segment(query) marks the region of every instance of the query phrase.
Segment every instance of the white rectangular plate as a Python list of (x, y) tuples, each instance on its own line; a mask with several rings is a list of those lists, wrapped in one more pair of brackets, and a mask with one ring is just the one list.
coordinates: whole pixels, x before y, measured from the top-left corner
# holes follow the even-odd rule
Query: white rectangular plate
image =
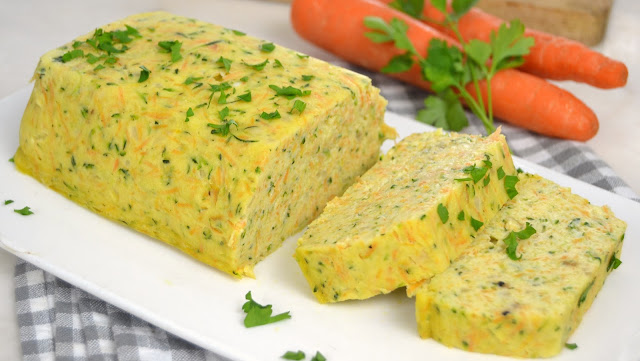
[[(330, 360), (495, 360), (506, 358), (451, 349), (432, 341), (418, 338), (414, 316), (414, 301), (404, 296), (404, 290), (366, 300), (323, 305), (316, 301), (292, 256), (297, 237), (290, 237), (282, 247), (255, 268), (257, 279), (237, 280), (198, 262), (164, 244), (90, 212), (21, 173), (8, 161), (17, 149), (19, 123), (31, 90), (26, 88), (0, 102), (0, 203), (9, 198), (16, 202), (8, 206), (0, 205), (0, 247), (89, 292), (180, 337), (225, 356), (240, 360), (276, 360), (288, 350), (303, 350), (309, 355), (319, 350)], [(636, 285), (640, 276), (640, 252), (636, 242), (640, 235), (640, 204), (520, 159), (515, 159), (516, 165), (529, 172), (537, 173), (571, 189), (596, 204), (610, 206), (617, 216), (629, 224), (622, 254), (623, 265), (612, 273), (580, 326), (570, 340), (580, 346), (575, 351), (563, 350), (557, 360), (635, 360), (640, 339), (640, 291)], [(248, 290), (260, 304), (273, 304), (274, 313), (290, 311), (293, 319), (247, 330), (243, 325), (242, 303)], [(404, 137), (409, 134), (434, 129), (390, 112), (385, 119)], [(35, 214), (25, 217), (12, 211), (29, 205)]]

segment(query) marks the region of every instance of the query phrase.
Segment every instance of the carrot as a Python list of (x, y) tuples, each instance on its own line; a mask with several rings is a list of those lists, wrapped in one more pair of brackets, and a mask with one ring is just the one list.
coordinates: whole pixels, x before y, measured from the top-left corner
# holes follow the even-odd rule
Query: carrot
[[(578, 42), (532, 29), (526, 29), (524, 36), (534, 37), (535, 43), (528, 55), (524, 56), (525, 63), (518, 69), (547, 79), (560, 80), (571, 80), (586, 83), (596, 87), (607, 89), (625, 86), (628, 75), (628, 70), (624, 63), (610, 58)], [(496, 31), (504, 21), (479, 9), (474, 8), (460, 18), (458, 24), (461, 36), (464, 40), (477, 39), (489, 42), (491, 31)], [(440, 24), (444, 21), (444, 15), (426, 0), (423, 13), (427, 23), (442, 32), (451, 36), (455, 36), (452, 30)], [(378, 0), (384, 3), (389, 3), (393, 0)]]
[[(365, 27), (363, 21), (366, 16), (377, 16), (388, 22), (393, 18), (397, 18), (408, 24), (407, 34), (417, 49), (426, 51), (429, 41), (434, 38), (442, 39), (451, 44), (458, 44), (451, 38), (442, 34), (423, 23), (374, 0), (294, 0), (291, 9), (291, 18), (294, 29), (302, 37), (348, 61), (374, 71), (380, 71), (392, 57), (403, 52), (390, 43), (375, 43), (368, 39), (364, 34), (370, 30)], [(586, 105), (569, 93), (537, 77), (514, 70), (510, 69), (498, 72), (491, 81), (494, 114), (507, 122), (550, 136), (584, 141), (594, 136), (598, 129), (598, 121), (594, 113)], [(419, 66), (415, 64), (408, 72), (390, 74), (388, 75), (430, 91), (429, 83), (423, 80)], [(477, 95), (470, 84), (467, 89), (470, 93)]]

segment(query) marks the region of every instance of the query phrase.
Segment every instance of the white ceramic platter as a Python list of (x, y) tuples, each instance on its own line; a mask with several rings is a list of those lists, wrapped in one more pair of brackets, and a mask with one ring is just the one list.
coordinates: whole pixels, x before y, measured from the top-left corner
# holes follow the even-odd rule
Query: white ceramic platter
[[(232, 359), (245, 360), (277, 360), (288, 350), (303, 350), (309, 355), (319, 350), (330, 360), (498, 360), (506, 358), (489, 355), (475, 354), (445, 347), (432, 340), (423, 340), (418, 337), (414, 317), (414, 301), (404, 296), (403, 290), (368, 300), (322, 305), (316, 301), (292, 256), (297, 237), (289, 238), (282, 247), (255, 268), (257, 279), (236, 280), (194, 260), (162, 243), (92, 213), (17, 171), (9, 160), (17, 149), (19, 122), (32, 88), (26, 88), (0, 102), (0, 237), (0, 247), (85, 290), (180, 337)], [(640, 250), (637, 242), (640, 237), (640, 204), (520, 159), (515, 159), (517, 166), (555, 181), (599, 205), (608, 204), (618, 217), (629, 223), (622, 255), (623, 265), (612, 273), (580, 326), (570, 340), (580, 346), (575, 351), (563, 350), (557, 360), (637, 360), (640, 340), (640, 290), (637, 286), (640, 275)], [(293, 319), (247, 330), (243, 325), (242, 303), (248, 290), (261, 304), (272, 304), (275, 313), (290, 311)], [(414, 121), (389, 113), (386, 121), (398, 129), (401, 136), (433, 129)], [(29, 205), (35, 214), (28, 216), (17, 215), (13, 209)], [(15, 200), (14, 204), (3, 206), (5, 199)]]

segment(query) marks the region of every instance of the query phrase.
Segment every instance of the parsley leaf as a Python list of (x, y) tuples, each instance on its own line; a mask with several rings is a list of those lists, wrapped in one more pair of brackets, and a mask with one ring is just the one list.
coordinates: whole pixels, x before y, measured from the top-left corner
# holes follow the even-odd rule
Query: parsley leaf
[(162, 50), (163, 48), (163, 52), (172, 54), (171, 55), (171, 60), (172, 62), (176, 62), (182, 59), (182, 56), (180, 52), (182, 44), (183, 43), (176, 40), (173, 41), (164, 41), (158, 42), (158, 45)]
[[(425, 108), (418, 111), (416, 118), (419, 121), (446, 130), (459, 131), (468, 125), (468, 121), (461, 103), (452, 91), (448, 90), (437, 96), (429, 96), (424, 100)], [(451, 95), (443, 95), (448, 92)]]
[(448, 221), (449, 215), (447, 208), (441, 203), (439, 203), (437, 208), (437, 212), (442, 223), (444, 224)]
[(309, 57), (309, 55), (299, 53), (295, 54), (299, 57), (297, 58), (304, 59), (308, 59)]
[(184, 83), (185, 85), (189, 85), (199, 80), (203, 79), (203, 77), (191, 77), (191, 76), (187, 78)]
[(264, 69), (264, 68), (269, 62), (269, 60), (267, 59), (261, 63), (255, 64), (249, 64), (245, 62), (243, 62), (243, 64), (252, 68), (259, 71)]
[(518, 245), (518, 239), (523, 240), (530, 238), (537, 231), (527, 221), (525, 229), (518, 232), (511, 231), (507, 237), (502, 241), (507, 245), (506, 252), (509, 258), (513, 260), (519, 260), (522, 258), (522, 254), (518, 257), (516, 253)]
[(147, 80), (148, 79), (151, 72), (149, 69), (148, 69), (143, 65), (139, 67), (142, 69), (138, 81), (138, 83), (141, 83)]
[(506, 174), (505, 171), (504, 171), (502, 166), (497, 169), (497, 175), (499, 180), (500, 180), (505, 177)]
[(238, 94), (238, 98), (246, 102), (250, 102), (252, 99), (251, 91), (249, 90), (248, 89), (247, 93), (239, 95)]
[(229, 108), (228, 107), (224, 107), (223, 109), (218, 112), (220, 119), (223, 121), (227, 118), (230, 112)]
[(70, 61), (73, 59), (84, 56), (84, 54), (83, 50), (79, 49), (74, 49), (76, 50), (69, 51), (62, 55), (62, 62), (65, 63)]
[(29, 206), (25, 206), (24, 208), (20, 209), (14, 209), (14, 212), (20, 214), (24, 216), (29, 216), (27, 215), (35, 214), (31, 211)]
[(296, 99), (292, 108), (289, 112), (289, 114), (292, 114), (294, 110), (296, 110), (300, 113), (298, 114), (302, 114), (306, 107), (306, 103), (305, 102), (298, 99)]
[(420, 19), (424, 6), (424, 0), (394, 0), (388, 5), (407, 14), (415, 18)]
[(275, 45), (272, 43), (264, 43), (260, 45), (259, 48), (262, 52), (270, 53), (275, 49)]
[(13, 200), (5, 200), (4, 203), (4, 205), (8, 205), (14, 202)]
[(470, 217), (470, 223), (472, 227), (473, 227), (476, 232), (482, 227), (484, 223), (478, 220), (477, 220), (471, 216)]
[(318, 351), (317, 350), (316, 355), (309, 361), (326, 361), (326, 358)]
[(276, 68), (284, 68), (283, 64), (277, 59), (274, 59), (274, 63), (273, 67)]
[(292, 360), (302, 360), (306, 357), (304, 352), (300, 350), (296, 352), (290, 351), (288, 351), (283, 355), (282, 356), (283, 359)]
[(565, 343), (565, 346), (567, 349), (574, 350), (579, 347), (578, 346), (576, 343)]
[(315, 78), (315, 76), (313, 75), (302, 75), (302, 80), (305, 81), (309, 81)]
[(262, 119), (269, 120), (276, 119), (280, 119), (281, 117), (281, 116), (277, 109), (276, 111), (271, 113), (267, 113), (263, 111), (260, 116)]
[(185, 122), (189, 122), (191, 116), (194, 116), (194, 112), (191, 107), (189, 107), (186, 113), (186, 115)]
[(366, 34), (364, 35), (374, 42), (379, 43), (393, 41), (396, 47), (416, 56), (417, 52), (407, 35), (408, 25), (403, 21), (396, 18), (392, 18), (388, 25), (382, 18), (369, 16), (364, 18), (364, 24), (367, 28), (378, 31), (364, 33)]
[(388, 64), (379, 70), (383, 73), (398, 73), (408, 71), (413, 66), (414, 62), (412, 54), (405, 53), (405, 54), (396, 55), (390, 60)]
[(246, 328), (264, 325), (280, 321), (291, 318), (291, 315), (287, 312), (272, 316), (272, 305), (263, 306), (259, 304), (252, 299), (250, 290), (245, 296), (248, 301), (242, 305), (243, 311), (247, 314), (244, 320), (244, 324)]
[(222, 124), (218, 124), (208, 123), (207, 126), (214, 129), (211, 130), (211, 134), (213, 134), (221, 136), (226, 136), (230, 134), (230, 129), (231, 125), (238, 127), (237, 123), (233, 120), (224, 120)]
[(245, 36), (246, 34), (246, 33), (236, 30), (231, 29), (233, 30), (231, 30), (235, 35), (240, 36)]
[(220, 58), (215, 62), (222, 65), (223, 65), (227, 73), (230, 71), (232, 60), (220, 56)]
[(269, 85), (269, 89), (270, 88), (276, 92), (276, 96), (282, 96), (287, 98), (288, 99), (292, 99), (297, 96), (306, 96), (312, 93), (308, 90), (303, 91), (297, 88), (290, 86), (286, 86), (288, 87), (281, 88), (275, 85)]
[(460, 211), (457, 217), (458, 220), (462, 221), (466, 218), (465, 217), (464, 211)]
[(507, 194), (511, 200), (512, 199), (518, 194), (518, 192), (515, 187), (519, 180), (519, 178), (515, 175), (506, 175), (504, 178), (504, 186), (507, 193)]
[(611, 257), (611, 258), (607, 267), (607, 272), (613, 269), (617, 269), (622, 263), (622, 261), (615, 256), (615, 252)]

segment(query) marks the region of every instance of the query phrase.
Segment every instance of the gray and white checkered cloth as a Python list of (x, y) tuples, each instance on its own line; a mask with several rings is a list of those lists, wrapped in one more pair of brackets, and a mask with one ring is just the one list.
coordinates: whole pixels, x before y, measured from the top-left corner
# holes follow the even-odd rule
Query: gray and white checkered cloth
[[(181, 361), (202, 360), (227, 360), (174, 336), (83, 291), (20, 259), (15, 267), (16, 305), (24, 360), (177, 360)], [(639, 201), (638, 197), (589, 147), (582, 143), (542, 137), (522, 129), (503, 124), (503, 131), (514, 154), (520, 157), (629, 198)], [(372, 73), (356, 68), (355, 70), (370, 76), (381, 90), (384, 97), (389, 100), (388, 110), (413, 118), (419, 108), (424, 107), (423, 102), (428, 93), (381, 75)], [(463, 131), (470, 133), (484, 133), (481, 121), (472, 117), (470, 126)], [(354, 68), (344, 62), (338, 65)]]

